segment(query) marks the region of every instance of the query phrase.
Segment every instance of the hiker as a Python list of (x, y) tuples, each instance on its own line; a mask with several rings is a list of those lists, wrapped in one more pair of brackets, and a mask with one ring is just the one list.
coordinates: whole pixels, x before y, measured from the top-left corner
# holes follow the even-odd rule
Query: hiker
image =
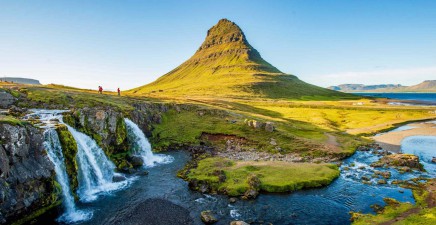
[(99, 86), (99, 92), (101, 95), (103, 90), (102, 86)]
[(117, 89), (118, 95), (119, 97), (120, 95), (120, 88)]

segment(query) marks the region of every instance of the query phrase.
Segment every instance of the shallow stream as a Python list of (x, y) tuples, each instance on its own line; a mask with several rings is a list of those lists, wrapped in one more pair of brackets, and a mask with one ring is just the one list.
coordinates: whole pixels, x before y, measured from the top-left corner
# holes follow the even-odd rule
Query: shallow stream
[[(377, 160), (380, 156), (364, 151), (360, 151), (344, 161), (341, 167), (341, 176), (327, 187), (284, 194), (261, 194), (257, 199), (248, 201), (240, 200), (233, 204), (229, 204), (228, 197), (219, 195), (207, 195), (189, 190), (187, 182), (177, 178), (176, 174), (190, 159), (189, 154), (183, 151), (178, 151), (166, 153), (174, 158), (173, 163), (157, 165), (146, 170), (150, 173), (146, 176), (136, 176), (130, 186), (116, 192), (99, 197), (97, 201), (86, 203), (78, 203), (77, 208), (83, 210), (89, 210), (93, 212), (93, 217), (89, 220), (78, 224), (107, 224), (111, 221), (128, 216), (139, 203), (151, 198), (160, 198), (168, 200), (189, 210), (191, 217), (195, 219), (195, 224), (202, 224), (199, 217), (201, 210), (212, 210), (220, 221), (216, 224), (227, 224), (234, 220), (241, 220), (255, 224), (267, 223), (278, 224), (350, 224), (350, 216), (349, 212), (353, 211), (366, 213), (374, 213), (370, 206), (374, 204), (384, 205), (383, 198), (390, 197), (401, 201), (414, 203), (412, 192), (390, 183), (394, 180), (399, 179), (403, 180), (421, 176), (431, 177), (435, 176), (434, 164), (428, 161), (436, 151), (428, 143), (432, 144), (434, 139), (415, 137), (409, 140), (405, 138), (403, 151), (417, 154), (422, 157), (426, 157), (424, 165), (429, 173), (414, 172), (401, 174), (393, 169), (376, 169), (382, 171), (388, 171), (392, 172), (392, 177), (387, 180), (387, 184), (378, 184), (377, 181), (382, 178), (373, 178), (374, 169), (368, 165)], [(55, 224), (56, 211), (37, 219), (45, 224)], [(370, 178), (367, 184), (362, 183), (362, 176)]]

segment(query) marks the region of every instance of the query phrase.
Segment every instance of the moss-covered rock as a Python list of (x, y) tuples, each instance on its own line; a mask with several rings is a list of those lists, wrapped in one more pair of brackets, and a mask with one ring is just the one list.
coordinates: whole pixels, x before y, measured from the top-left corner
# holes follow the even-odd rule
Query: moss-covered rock
[(64, 122), (81, 132), (86, 134), (96, 141), (96, 142), (104, 151), (109, 158), (115, 163), (117, 167), (122, 163), (123, 159), (120, 159), (120, 156), (127, 157), (128, 155), (129, 149), (126, 126), (123, 113), (111, 108), (84, 108), (82, 109), (76, 110), (71, 113), (64, 115)]
[(416, 169), (421, 171), (425, 171), (422, 164), (420, 162), (418, 157), (412, 154), (390, 154), (392, 155), (387, 155), (383, 157), (378, 161), (371, 164), (371, 166), (376, 167), (394, 167), (404, 172), (407, 172), (411, 169), (409, 168)]
[(62, 148), (65, 161), (66, 170), (69, 178), (70, 184), (70, 186), (72, 193), (76, 193), (76, 191), (78, 187), (78, 179), (77, 181), (78, 173), (78, 166), (77, 162), (76, 157), (78, 151), (77, 144), (74, 138), (65, 125), (61, 125), (56, 128)]
[(255, 198), (260, 191), (271, 192), (287, 192), (301, 189), (318, 187), (327, 185), (339, 176), (339, 172), (338, 167), (332, 164), (324, 164), (302, 163), (273, 162), (239, 161), (232, 161), (227, 159), (216, 157), (210, 157), (198, 161), (195, 168), (178, 173), (189, 181), (189, 188), (203, 192), (222, 193), (231, 196), (245, 196), (246, 199)]

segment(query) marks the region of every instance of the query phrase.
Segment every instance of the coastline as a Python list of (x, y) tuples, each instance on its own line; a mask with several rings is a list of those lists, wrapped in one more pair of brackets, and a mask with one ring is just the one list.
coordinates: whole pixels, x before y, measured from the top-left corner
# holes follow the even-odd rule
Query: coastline
[[(401, 143), (404, 138), (412, 136), (436, 136), (436, 124), (432, 123), (420, 122), (416, 122), (401, 126), (386, 133), (382, 133), (376, 136), (372, 137), (373, 140), (384, 149), (389, 151), (398, 153), (401, 149)], [(406, 127), (402, 130), (395, 130), (402, 127)]]

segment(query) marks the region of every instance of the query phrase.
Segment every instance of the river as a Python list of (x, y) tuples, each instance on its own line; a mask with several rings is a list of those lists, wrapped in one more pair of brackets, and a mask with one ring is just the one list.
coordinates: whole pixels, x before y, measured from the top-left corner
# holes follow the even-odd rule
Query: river
[[(366, 151), (358, 151), (352, 156), (344, 161), (340, 168), (342, 174), (330, 185), (323, 188), (304, 190), (283, 194), (261, 194), (257, 199), (248, 201), (239, 200), (235, 203), (230, 204), (227, 196), (217, 195), (208, 195), (190, 191), (187, 182), (176, 177), (177, 172), (190, 160), (189, 154), (183, 151), (174, 151), (166, 154), (174, 158), (174, 162), (167, 164), (162, 164), (145, 169), (150, 173), (146, 176), (132, 175), (128, 178), (133, 180), (129, 187), (99, 197), (97, 201), (77, 204), (78, 209), (93, 212), (93, 217), (89, 220), (77, 224), (111, 224), (111, 221), (119, 221), (128, 220), (136, 206), (148, 199), (157, 198), (167, 200), (186, 209), (194, 220), (194, 224), (202, 224), (199, 215), (202, 210), (212, 210), (219, 220), (218, 224), (227, 224), (234, 220), (241, 220), (254, 224), (350, 224), (350, 216), (349, 212), (353, 211), (366, 213), (374, 213), (370, 206), (374, 204), (384, 205), (383, 198), (388, 197), (401, 201), (415, 203), (410, 189), (404, 189), (396, 185), (390, 184), (394, 179), (408, 179), (419, 176), (434, 177), (435, 173), (431, 164), (426, 161), (424, 165), (429, 173), (415, 172), (401, 174), (393, 169), (376, 169), (383, 171), (390, 171), (392, 175), (387, 184), (377, 184), (377, 178), (371, 178), (370, 184), (362, 184), (362, 176), (371, 177), (374, 173), (374, 169), (368, 165), (378, 160), (379, 156)], [(58, 216), (59, 212), (55, 210), (37, 219), (38, 224), (57, 224), (55, 220)], [(429, 143), (426, 136), (424, 142), (418, 136), (409, 140), (405, 140), (404, 151), (409, 152), (409, 145), (417, 142), (422, 143)], [(417, 154), (434, 155), (434, 149), (422, 148), (424, 152), (413, 152)], [(166, 208), (160, 208), (156, 206), (155, 210), (165, 213)], [(146, 215), (154, 212), (145, 211), (140, 213)]]

